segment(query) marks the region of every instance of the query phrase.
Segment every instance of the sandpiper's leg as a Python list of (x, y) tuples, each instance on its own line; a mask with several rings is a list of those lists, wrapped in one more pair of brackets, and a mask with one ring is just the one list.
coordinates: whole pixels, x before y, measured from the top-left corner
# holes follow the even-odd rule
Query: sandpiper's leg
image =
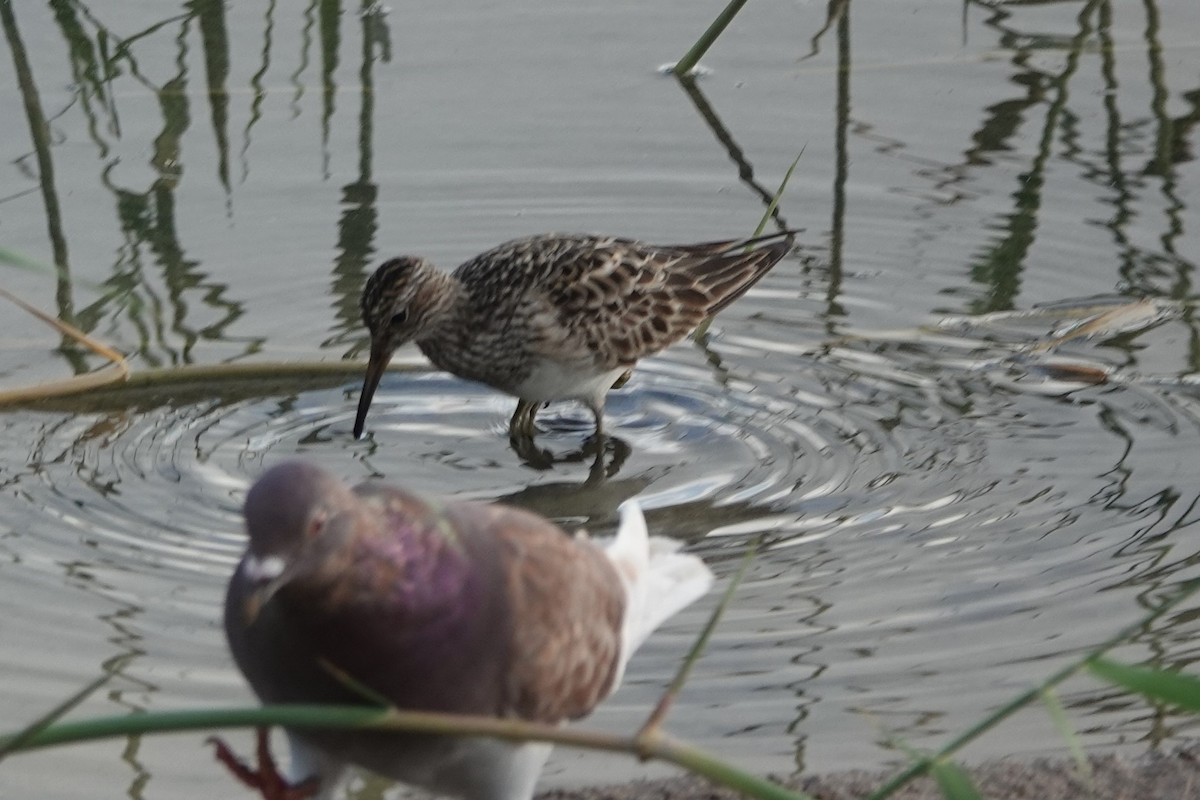
[(252, 768), (241, 761), (224, 741), (217, 737), (208, 737), (207, 742), (214, 745), (216, 758), (228, 768), (238, 780), (247, 786), (258, 791), (265, 800), (306, 800), (315, 796), (319, 788), (319, 779), (311, 778), (294, 785), (289, 783), (279, 772), (269, 749), (268, 729), (260, 726), (256, 732), (257, 745), (256, 750), (257, 763), (256, 768)]
[(510, 437), (516, 439), (532, 439), (535, 433), (534, 420), (539, 409), (539, 403), (519, 399), (516, 409), (510, 421)]
[(619, 389), (626, 385), (631, 378), (632, 374), (632, 370), (627, 370), (621, 374), (612, 385), (610, 389)]
[(525, 405), (523, 400), (518, 400), (518, 403), (510, 420), (509, 429), (510, 439), (515, 440), (519, 437), (520, 422), (525, 410)]
[(521, 425), (521, 434), (531, 440), (536, 434), (535, 419), (540, 408), (541, 404), (532, 402), (526, 402), (526, 406)]
[(581, 453), (586, 454), (594, 454), (597, 460), (593, 467), (593, 474), (597, 465), (602, 463), (606, 449), (607, 438), (603, 431), (603, 413), (604, 401), (602, 396), (598, 401), (594, 400), (584, 401), (593, 414), (595, 426), (595, 432), (584, 441)]
[(603, 424), (604, 397), (602, 396), (597, 400), (589, 401), (587, 404), (593, 414), (595, 422), (595, 438), (599, 443), (604, 439)]

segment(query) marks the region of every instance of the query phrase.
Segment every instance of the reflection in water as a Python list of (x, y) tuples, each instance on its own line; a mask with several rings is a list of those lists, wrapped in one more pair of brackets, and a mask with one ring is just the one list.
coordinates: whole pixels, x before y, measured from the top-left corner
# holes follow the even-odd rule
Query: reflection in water
[(247, 122), (243, 134), (243, 145), (240, 155), (242, 166), (241, 182), (245, 184), (250, 172), (250, 164), (248, 156), (251, 143), (251, 134), (254, 127), (263, 118), (263, 105), (267, 95), (264, 79), (271, 65), (271, 51), (273, 39), (276, 0), (269, 0), (264, 12), (262, 53), (260, 68), (249, 78), (253, 97)]
[[(510, 436), (509, 445), (525, 465), (541, 471), (554, 469), (556, 465), (567, 465), (591, 462), (586, 483), (600, 483), (618, 473), (632, 451), (629, 444), (619, 437), (602, 434), (589, 436), (579, 447), (564, 453), (558, 453), (538, 445), (536, 437)], [(569, 424), (568, 429), (576, 432), (589, 430), (593, 426), (581, 427)]]
[[(496, 497), (495, 501), (521, 507), (558, 521), (569, 527), (574, 523), (593, 530), (607, 529), (616, 525), (614, 510), (625, 501), (637, 497), (653, 482), (656, 471), (650, 470), (634, 477), (612, 479), (605, 471), (605, 453), (596, 453), (594, 465), (583, 482), (550, 481), (531, 484), (511, 493)], [(664, 529), (649, 521), (653, 513), (646, 512), (648, 523), (656, 533)]]
[(309, 65), (311, 48), (313, 40), (312, 35), (315, 24), (315, 8), (320, 0), (310, 0), (303, 13), (303, 25), (299, 34), (300, 42), (298, 64), (295, 71), (288, 78), (294, 88), (290, 106), (291, 110), (291, 120), (299, 117), (302, 112), (300, 102), (304, 95), (306, 85), (302, 78)]
[(716, 138), (725, 148), (730, 158), (738, 168), (738, 178), (761, 199), (764, 206), (770, 209), (772, 218), (781, 232), (792, 229), (777, 207), (772, 207), (775, 197), (775, 192), (769, 191), (758, 182), (754, 175), (754, 169), (743, 150), (737, 143), (701, 91), (694, 75), (674, 76)]
[[(1043, 95), (1049, 89), (1052, 96), (1046, 112), (1035, 156), (1029, 170), (1018, 176), (1018, 188), (1014, 194), (1016, 211), (1006, 217), (1001, 229), (1005, 232), (1002, 238), (977, 258), (971, 272), (972, 279), (986, 287), (986, 293), (970, 304), (971, 313), (984, 313), (1013, 308), (1020, 289), (1021, 273), (1036, 235), (1046, 170), (1060, 122), (1067, 108), (1070, 80), (1078, 68), (1081, 52), (1093, 33), (1090, 20), (1101, 0), (1090, 0), (1079, 14), (1079, 30), (1067, 45), (1065, 66), (1059, 75), (1046, 79), (1036, 70), (1025, 71), (1023, 82), (1035, 87), (1039, 106)], [(1019, 67), (1029, 61), (1031, 48), (1041, 43), (1032, 42), (1014, 49), (1013, 64)]]
[(228, 196), (230, 192), (229, 111), (230, 98), (228, 88), (231, 57), (225, 15), (225, 3), (221, 0), (188, 0), (186, 6), (196, 14), (205, 65), (207, 93), (217, 155), (217, 171), (220, 182)]
[(337, 85), (335, 77), (339, 59), (341, 42), (339, 24), (341, 13), (340, 3), (324, 0), (314, 0), (318, 10), (318, 37), (322, 59), (321, 73), (322, 101), (321, 125), (324, 167), (324, 179), (330, 178), (330, 158), (329, 143), (331, 126), (336, 106)]
[[(993, 114), (974, 137), (979, 146), (968, 152), (968, 164), (987, 167), (994, 157), (1012, 149), (1024, 114), (1046, 104), (1046, 111), (1031, 168), (1018, 176), (1019, 187), (1013, 195), (1017, 208), (999, 227), (1007, 235), (984, 254), (973, 269), (973, 278), (992, 287), (988, 296), (971, 303), (974, 312), (1013, 308), (1020, 280), (1040, 217), (1042, 192), (1058, 136), (1069, 142), (1063, 159), (1077, 163), (1087, 178), (1096, 184), (1101, 198), (1109, 194), (1116, 211), (1103, 224), (1111, 230), (1121, 252), (1121, 274), (1129, 290), (1154, 293), (1153, 282), (1161, 267), (1170, 266), (1134, 247), (1125, 229), (1135, 221), (1132, 207), (1134, 186), (1142, 184), (1121, 163), (1121, 154), (1138, 149), (1127, 138), (1141, 122), (1122, 118), (1117, 105), (1119, 94), (1116, 60), (1120, 52), (1110, 33), (1114, 22), (1111, 3), (1093, 0), (1082, 7), (1076, 19), (1078, 29), (1074, 35), (1053, 44), (1065, 54), (1063, 70), (1049, 76), (1034, 57), (1047, 46), (1047, 38), (1017, 29), (1012, 12), (998, 4), (980, 3), (998, 12), (987, 21), (1013, 51), (1014, 85), (1028, 87), (1026, 98), (993, 105)], [(1154, 156), (1141, 174), (1164, 176), (1163, 191), (1168, 196), (1166, 230), (1161, 240), (1165, 251), (1173, 254), (1172, 244), (1183, 230), (1177, 215), (1184, 205), (1172, 195), (1173, 180), (1163, 165), (1192, 159), (1184, 143), (1162, 132), (1175, 130), (1178, 123), (1167, 116), (1165, 102), (1167, 91), (1162, 66), (1157, 5), (1148, 2), (1139, 6), (1146, 13), (1146, 53), (1150, 61), (1148, 80), (1154, 96), (1150, 109), (1157, 132), (1155, 142), (1147, 148)], [(1104, 166), (1088, 162), (1092, 154), (1081, 145), (1078, 124), (1081, 113), (1073, 109), (1069, 89), (1085, 53), (1092, 53), (1092, 38), (1099, 38), (1098, 58), (1104, 89), (1100, 94), (1105, 116)], [(1183, 127), (1191, 129), (1200, 118), (1193, 91), (1192, 111)], [(1168, 296), (1182, 298), (1178, 285), (1168, 288)]]
[[(12, 54), (13, 62), (37, 163), (37, 173), (57, 277), (56, 298), (59, 318), (70, 324), (76, 324), (70, 282), (70, 267), (67, 244), (57, 190), (49, 137), (50, 131), (23, 41), (19, 33), (11, 4), (4, 4), (0, 9), (0, 20)], [(61, 351), (72, 362), (77, 372), (83, 370), (72, 348), (64, 346)], [(63, 336), (65, 346), (70, 337)]]
[[(829, 7), (829, 20), (837, 19), (837, 59), (836, 106), (834, 112), (834, 126), (835, 171), (832, 189), (832, 214), (830, 230), (830, 246), (826, 321), (828, 333), (833, 333), (833, 328), (845, 315), (845, 310), (839, 302), (843, 282), (846, 216), (847, 211), (846, 186), (849, 176), (849, 162), (848, 133), (851, 117), (851, 78), (852, 70), (849, 1), (831, 0)], [(813, 37), (812, 46), (815, 55), (820, 31)]]
[(358, 141), (358, 180), (343, 187), (342, 203), (343, 208), (338, 228), (338, 252), (331, 289), (335, 304), (336, 334), (322, 342), (323, 346), (351, 342), (355, 344), (347, 355), (356, 356), (363, 338), (359, 298), (369, 270), (369, 264), (375, 252), (375, 238), (378, 231), (378, 186), (372, 179), (374, 109), (375, 95), (373, 77), (377, 49), (383, 62), (390, 62), (390, 40), (382, 14), (378, 9), (363, 12), (360, 16), (362, 27), (362, 61), (359, 73), (361, 84)]
[[(153, 24), (145, 32), (126, 38), (115, 36), (89, 16), (101, 43), (117, 42), (115, 51), (91, 41), (73, 5), (55, 3), (55, 19), (66, 39), (92, 141), (109, 164), (99, 177), (114, 195), (118, 221), (129, 249), (116, 262), (114, 274), (106, 282), (110, 291), (76, 315), (70, 311), (72, 290), (67, 269), (65, 236), (58, 248), (60, 317), (91, 331), (108, 315), (126, 316), (139, 335), (138, 353), (152, 366), (164, 363), (159, 347), (166, 351), (166, 364), (190, 363), (192, 346), (201, 338), (224, 338), (225, 331), (242, 313), (239, 302), (223, 299), (224, 285), (206, 285), (196, 261), (187, 261), (177, 235), (175, 194), (182, 172), (182, 139), (190, 124), (187, 94), (187, 33), (193, 14)], [(155, 140), (151, 162), (159, 175), (145, 193), (123, 189), (110, 181), (110, 171), (117, 161), (109, 156), (110, 144), (104, 139), (104, 131), (120, 135), (113, 77), (127, 70), (135, 81), (153, 89), (153, 84), (140, 71), (131, 51), (135, 41), (171, 22), (179, 22), (177, 74), (155, 91), (161, 105), (163, 128)], [(218, 150), (218, 175), (228, 193), (227, 103), (228, 46), (221, 3), (195, 3), (207, 69), (208, 95)], [(162, 268), (175, 332), (183, 338), (183, 347), (176, 352), (161, 335), (162, 300), (154, 295), (141, 264), (140, 247), (144, 242)], [(198, 332), (187, 323), (188, 308), (183, 295), (199, 286), (207, 305), (224, 315)], [(72, 347), (63, 348), (77, 373), (89, 368), (81, 355)], [(54, 179), (48, 151), (44, 163), (38, 163), (43, 186)], [(56, 201), (47, 211), (53, 230), (61, 228)], [(245, 346), (253, 351), (261, 341), (252, 337)]]
[[(106, 640), (115, 651), (100, 662), (99, 671), (102, 677), (93, 684), (96, 692), (102, 691), (112, 713), (141, 713), (153, 707), (152, 699), (160, 687), (138, 675), (139, 661), (146, 653), (138, 626), (143, 610), (138, 604), (116, 600), (121, 593), (115, 586), (107, 585), (96, 577), (96, 564), (81, 561), (62, 564), (65, 586), (93, 598), (97, 608), (104, 609), (95, 618), (109, 630)], [(140, 798), (151, 777), (151, 769), (139, 758), (143, 737), (136, 735), (127, 738), (119, 757), (133, 773), (127, 792), (130, 798)]]
[[(601, 58), (641, 38), (642, 6), (601, 33), (606, 12), (544, 14), (398, 10), (396, 63), (384, 9), (313, 0), (300, 9), (270, 2), (262, 12), (206, 0), (175, 6), (156, 21), (122, 16), (116, 5), (52, 0), (47, 9), (0, 3), (30, 144), (11, 158), (10, 174), (42, 197), (25, 208), (4, 191), (6, 231), (44, 230), (56, 266), (58, 314), (136, 351), (139, 366), (242, 359), (268, 346), (359, 353), (358, 296), (383, 226), (421, 232), (434, 249), (460, 249), (549, 226), (631, 224), (715, 228), (773, 195), (754, 175), (809, 148), (788, 195), (789, 216), (829, 213), (828, 229), (807, 237), (810, 260), (776, 272), (696, 343), (652, 359), (608, 403), (614, 438), (599, 452), (566, 417), (538, 443), (552, 452), (540, 470), (518, 462), (503, 433), (512, 401), (427, 370), (392, 372), (381, 395), (374, 437), (357, 443), (348, 435), (359, 377), (176, 381), (0, 416), (0, 544), (5, 572), (45, 588), (40, 595), (0, 590), (0, 617), (54, 625), (71, 653), (45, 677), (2, 655), (6, 704), (32, 692), (49, 707), (103, 668), (116, 676), (104, 703), (137, 711), (242, 700), (216, 624), (221, 587), (243, 543), (239, 507), (245, 487), (265, 466), (290, 457), (317, 459), (351, 481), (378, 475), (423, 491), (512, 502), (603, 535), (620, 501), (638, 496), (654, 531), (679, 538), (727, 575), (750, 540), (764, 535), (764, 549), (673, 719), (680, 732), (761, 772), (878, 764), (877, 726), (920, 747), (935, 744), (1058, 663), (1200, 570), (1195, 455), (1200, 438), (1200, 341), (1193, 314), (1195, 138), (1200, 114), (1193, 50), (1171, 42), (1187, 4), (967, 2), (946, 49), (929, 3), (910, 22), (881, 5), (763, 6), (717, 47), (710, 77), (680, 84), (700, 114), (669, 115), (669, 82), (637, 78), (637, 57)], [(1082, 688), (1067, 698), (1090, 746), (1178, 737), (1181, 716)], [(165, 739), (102, 756), (134, 797), (189, 776), (226, 788), (200, 745)], [(1024, 311), (1053, 298), (1116, 295), (1115, 301), (1175, 299), (1169, 319), (1085, 335)], [(652, 700), (707, 610), (699, 610), (654, 644), (599, 727), (621, 728)], [(1196, 614), (1186, 610), (1141, 633), (1129, 653), (1169, 668), (1195, 668)], [(1058, 746), (1056, 733), (1021, 730), (983, 743), (997, 753)], [(959, 326), (916, 330), (942, 307), (971, 316)], [(626, 774), (571, 765), (563, 780), (600, 780)], [(30, 778), (11, 758), (0, 787)], [(387, 785), (369, 781), (355, 796), (384, 797)], [(37, 362), (44, 352), (0, 349)], [(100, 657), (78, 645), (98, 637)], [(89, 367), (67, 347), (72, 370)]]
[[(826, 7), (826, 17), (820, 28), (809, 39), (810, 49), (808, 53), (801, 57), (801, 61), (811, 59), (820, 53), (820, 39), (831, 29), (835, 22), (840, 26), (839, 39), (843, 31), (848, 35), (848, 23), (850, 0), (828, 0)], [(843, 52), (848, 52), (848, 48), (842, 47), (840, 43), (839, 46)], [(839, 64), (841, 60), (839, 55)]]

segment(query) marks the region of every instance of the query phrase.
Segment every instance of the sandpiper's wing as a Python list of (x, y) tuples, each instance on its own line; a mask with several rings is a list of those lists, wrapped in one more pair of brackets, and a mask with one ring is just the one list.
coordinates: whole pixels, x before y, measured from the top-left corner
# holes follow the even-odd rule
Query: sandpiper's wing
[(541, 341), (546, 355), (553, 357), (576, 350), (580, 356), (588, 354), (604, 369), (627, 367), (681, 339), (702, 321), (738, 298), (788, 252), (792, 243), (789, 235), (781, 240), (777, 234), (770, 242), (747, 250), (743, 241), (677, 246), (654, 246), (622, 239), (578, 238), (559, 251), (560, 269), (531, 289), (538, 293), (545, 334)]

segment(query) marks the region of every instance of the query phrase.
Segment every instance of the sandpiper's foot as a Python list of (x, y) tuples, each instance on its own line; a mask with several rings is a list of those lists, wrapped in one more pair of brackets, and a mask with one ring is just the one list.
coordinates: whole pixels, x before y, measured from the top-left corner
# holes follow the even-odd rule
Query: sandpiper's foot
[(252, 768), (238, 758), (227, 744), (218, 737), (209, 737), (206, 742), (214, 745), (216, 758), (227, 767), (234, 776), (245, 785), (258, 791), (265, 800), (306, 800), (315, 796), (319, 788), (319, 778), (310, 778), (297, 784), (290, 784), (278, 770), (269, 748), (268, 728), (258, 727), (256, 733), (256, 748), (257, 766)]
[(534, 440), (537, 430), (534, 424), (534, 419), (541, 404), (520, 400), (510, 422), (509, 431), (510, 446), (527, 465), (539, 470), (550, 469), (554, 463), (554, 457), (550, 450), (537, 447)]

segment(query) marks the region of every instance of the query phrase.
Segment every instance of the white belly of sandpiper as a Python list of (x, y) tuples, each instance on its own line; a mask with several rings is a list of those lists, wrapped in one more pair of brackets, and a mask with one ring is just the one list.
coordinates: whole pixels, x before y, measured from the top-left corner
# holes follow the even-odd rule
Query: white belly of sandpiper
[(624, 371), (624, 367), (597, 373), (591, 364), (587, 369), (552, 361), (540, 361), (527, 378), (512, 388), (512, 393), (524, 400), (541, 403), (558, 400), (573, 399), (589, 403), (594, 401), (602, 405), (605, 394)]

